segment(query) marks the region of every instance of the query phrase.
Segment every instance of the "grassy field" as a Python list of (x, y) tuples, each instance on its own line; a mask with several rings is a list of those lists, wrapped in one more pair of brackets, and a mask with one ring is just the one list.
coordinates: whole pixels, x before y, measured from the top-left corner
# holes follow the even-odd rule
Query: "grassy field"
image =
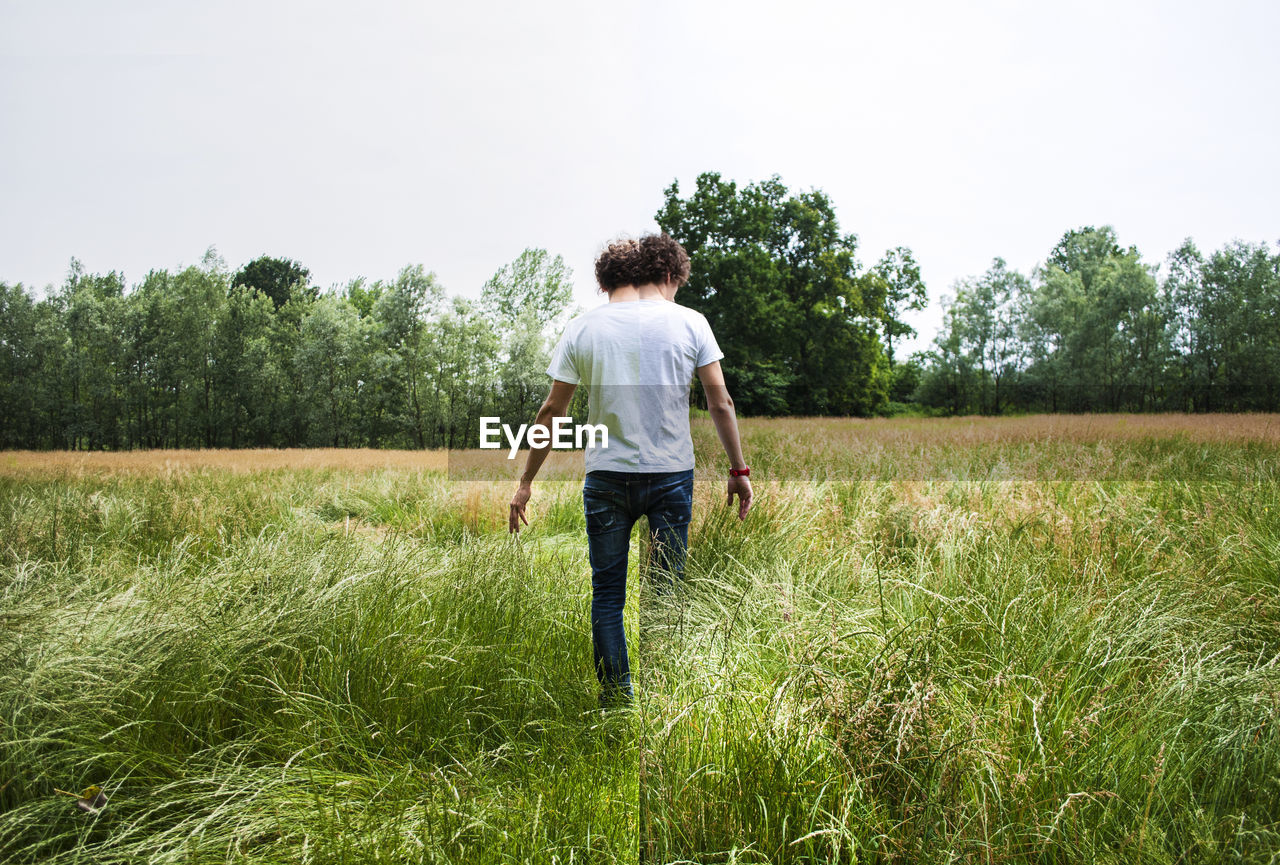
[[(713, 435), (704, 423), (695, 432), (701, 464), (686, 585), (675, 597), (649, 596), (636, 557), (627, 616), (640, 704), (635, 714), (599, 716), (590, 659), (589, 578), (578, 482), (536, 484), (529, 529), (516, 542), (505, 531), (509, 483), (459, 480), (446, 454), (363, 451), (0, 454), (0, 863), (271, 862), (1277, 862), (1280, 844), (1280, 417), (1254, 415), (853, 421), (746, 421), (743, 433), (759, 501), (744, 525), (724, 509)], [(109, 800), (96, 816), (77, 810), (74, 794), (98, 784)]]

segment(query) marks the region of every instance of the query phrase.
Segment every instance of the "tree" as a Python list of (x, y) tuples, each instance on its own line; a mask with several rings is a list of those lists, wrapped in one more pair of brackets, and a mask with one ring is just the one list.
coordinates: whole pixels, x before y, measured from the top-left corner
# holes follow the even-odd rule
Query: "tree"
[(872, 269), (871, 274), (880, 279), (884, 284), (885, 303), (881, 321), (885, 339), (885, 350), (889, 365), (893, 366), (893, 341), (900, 337), (917, 335), (915, 329), (901, 320), (900, 316), (909, 311), (923, 310), (928, 302), (926, 289), (912, 251), (908, 248), (900, 246), (887, 251)]
[(1167, 273), (1161, 285), (1161, 298), (1168, 317), (1168, 334), (1170, 350), (1176, 359), (1176, 366), (1166, 374), (1166, 380), (1174, 395), (1172, 405), (1179, 410), (1194, 410), (1199, 407), (1201, 383), (1211, 378), (1215, 367), (1211, 347), (1205, 339), (1206, 335), (1199, 326), (1202, 314), (1203, 257), (1190, 237), (1167, 257)]
[(491, 324), (473, 302), (456, 296), (435, 323), (428, 355), (433, 389), (431, 397), (432, 413), (436, 425), (433, 445), (450, 448), (476, 447), (478, 443), (479, 417), (486, 414), (495, 382), (498, 339)]
[(987, 272), (977, 279), (964, 281), (958, 286), (954, 309), (953, 326), (959, 329), (959, 337), (971, 367), (976, 371), (979, 393), (977, 409), (983, 413), (1000, 414), (1004, 407), (1003, 399), (1008, 386), (1008, 379), (1018, 373), (1023, 348), (1018, 339), (1017, 324), (1024, 298), (1029, 294), (1030, 283), (1024, 275), (1008, 269), (1003, 258), (996, 258)]
[(374, 306), (385, 288), (384, 284), (380, 281), (376, 281), (370, 285), (364, 277), (358, 277), (349, 281), (344, 292), (344, 299), (356, 310), (360, 317), (364, 318), (371, 315)]
[(1197, 315), (1193, 326), (1198, 332), (1198, 342), (1210, 352), (1215, 375), (1203, 384), (1205, 407), (1220, 410), (1276, 410), (1280, 397), (1280, 293), (1277, 258), (1273, 258), (1265, 244), (1250, 244), (1235, 240), (1213, 254), (1201, 267), (1199, 289), (1193, 299)]
[(1053, 411), (1116, 410), (1139, 407), (1153, 399), (1149, 381), (1144, 383), (1144, 371), (1163, 356), (1162, 340), (1153, 336), (1151, 328), (1161, 329), (1155, 278), (1134, 247), (1122, 250), (1110, 225), (1097, 229), (1089, 227), (1067, 232), (1037, 274), (1038, 284), (1029, 304), (1037, 362), (1031, 376), (1050, 383)]
[(357, 395), (360, 387), (361, 321), (355, 308), (334, 295), (326, 295), (309, 304), (301, 328), (297, 365), (299, 369), (307, 421), (306, 443), (315, 446), (341, 447), (353, 445), (354, 422), (357, 412)]
[(306, 284), (311, 277), (309, 270), (300, 264), (289, 259), (280, 259), (264, 255), (244, 265), (234, 276), (231, 284), (244, 286), (271, 299), (277, 311), (292, 298), (301, 295), (308, 301), (316, 299), (319, 290)]
[(951, 414), (961, 414), (971, 409), (975, 389), (974, 385), (976, 376), (972, 367), (972, 358), (964, 344), (964, 326), (961, 316), (962, 310), (960, 293), (958, 285), (956, 297), (945, 295), (941, 298), (943, 313), (942, 325), (934, 340), (934, 347), (923, 356), (929, 365), (921, 377), (918, 393), (923, 404), (947, 409)]
[[(1046, 262), (1046, 267), (1055, 267), (1065, 273), (1077, 276), (1085, 293), (1089, 293), (1096, 278), (1110, 260), (1124, 255), (1125, 251), (1119, 247), (1114, 229), (1110, 225), (1099, 228), (1086, 226), (1066, 232), (1051, 252)], [(1127, 253), (1137, 258), (1137, 249), (1131, 246)]]
[(481, 309), (498, 322), (511, 326), (519, 319), (528, 318), (539, 330), (554, 326), (569, 309), (572, 298), (573, 274), (560, 255), (552, 256), (544, 249), (526, 248), (515, 260), (501, 267), (485, 284), (482, 292)]
[(854, 234), (841, 234), (831, 201), (819, 190), (791, 195), (777, 176), (739, 188), (713, 172), (700, 175), (693, 194), (682, 200), (677, 182), (665, 190), (665, 204), (655, 217), (661, 228), (684, 245), (691, 258), (691, 275), (679, 300), (706, 315), (725, 354), (725, 378), (745, 414), (872, 414), (887, 400), (888, 364), (876, 332), (885, 318), (886, 282), (859, 273)]
[(430, 323), (440, 313), (445, 297), (444, 289), (438, 284), (434, 273), (427, 273), (421, 265), (403, 267), (393, 284), (381, 286), (371, 312), (379, 342), (387, 352), (385, 363), (377, 362), (373, 387), (373, 394), (396, 394), (390, 399), (391, 412), (399, 418), (399, 425), (417, 447), (424, 448), (434, 443), (432, 414), (431, 347)]
[(123, 317), (124, 275), (113, 271), (105, 275), (88, 275), (79, 261), (73, 259), (67, 279), (59, 293), (58, 300), (66, 325), (69, 342), (67, 376), (62, 382), (66, 410), (64, 414), (68, 444), (73, 449), (119, 449), (124, 438), (125, 406), (121, 384), (124, 336)]
[(914, 401), (923, 376), (925, 356), (923, 352), (915, 352), (907, 360), (894, 365), (892, 372), (890, 391), (890, 399), (895, 403), (908, 403)]
[(282, 443), (279, 427), (283, 417), (283, 374), (278, 361), (273, 330), (275, 308), (269, 297), (242, 285), (235, 285), (228, 293), (225, 314), (214, 327), (215, 352), (214, 383), (224, 442), (233, 448), (246, 446), (267, 447)]
[(226, 315), (228, 283), (227, 275), (214, 257), (206, 256), (204, 267), (189, 267), (174, 276), (165, 271), (154, 271), (125, 298), (128, 361), (130, 440), (140, 446), (164, 447), (215, 446), (219, 443), (221, 409), (215, 403), (215, 349), (217, 324)]
[(547, 250), (530, 248), (523, 251), (518, 258), (500, 268), (485, 284), (480, 304), (500, 341), (500, 365), (497, 371), (501, 400), (496, 409), (498, 415), (523, 419), (529, 416), (545, 394), (548, 384), (546, 373), (553, 341), (572, 311), (572, 272), (560, 256), (551, 257)]
[(20, 283), (13, 286), (0, 282), (0, 407), (0, 449), (30, 447), (41, 438), (41, 381), (46, 372), (40, 364), (49, 354), (41, 339), (42, 310)]

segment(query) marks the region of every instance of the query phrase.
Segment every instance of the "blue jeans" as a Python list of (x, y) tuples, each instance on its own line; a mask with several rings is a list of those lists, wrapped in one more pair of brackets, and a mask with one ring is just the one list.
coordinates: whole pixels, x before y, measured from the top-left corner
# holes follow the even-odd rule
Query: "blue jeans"
[(629, 664), (623, 620), (631, 529), (640, 516), (648, 516), (651, 545), (650, 580), (659, 591), (668, 591), (683, 574), (693, 496), (693, 470), (670, 473), (632, 473), (597, 471), (587, 473), (583, 493), (590, 563), (593, 571), (591, 616), (594, 660), (603, 703), (630, 700), (632, 693)]

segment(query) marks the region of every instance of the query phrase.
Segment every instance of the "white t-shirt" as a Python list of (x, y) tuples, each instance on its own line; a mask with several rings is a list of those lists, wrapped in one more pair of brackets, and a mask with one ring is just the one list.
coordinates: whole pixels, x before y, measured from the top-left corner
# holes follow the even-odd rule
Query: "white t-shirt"
[(570, 321), (554, 352), (547, 373), (556, 380), (585, 387), (588, 394), (588, 423), (608, 426), (608, 446), (585, 449), (585, 471), (655, 472), (684, 471), (695, 467), (689, 424), (689, 388), (697, 368), (724, 358), (703, 314), (664, 299), (606, 303)]

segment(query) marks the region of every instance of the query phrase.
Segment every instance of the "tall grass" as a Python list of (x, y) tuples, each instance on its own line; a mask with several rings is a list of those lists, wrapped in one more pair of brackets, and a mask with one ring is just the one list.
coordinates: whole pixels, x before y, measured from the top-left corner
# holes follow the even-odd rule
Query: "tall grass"
[[(106, 471), (27, 460), (0, 475), (0, 862), (1270, 862), (1280, 858), (1280, 506), (1275, 442), (1263, 417), (1241, 434), (1170, 428), (1028, 446), (1029, 431), (1053, 425), (1038, 418), (997, 436), (977, 420), (949, 430), (927, 425), (852, 472), (848, 444), (868, 426), (824, 422), (809, 440), (796, 420), (745, 424), (753, 465), (775, 465), (745, 525), (723, 508), (719, 482), (699, 482), (687, 578), (678, 594), (659, 597), (636, 577), (628, 610), (639, 711), (602, 718), (596, 708), (588, 627), (589, 581), (577, 484), (535, 486), (531, 528), (515, 543), (505, 535), (506, 485), (451, 482), (439, 465), (342, 463), (342, 454), (311, 454), (298, 470), (264, 461), (253, 472), (163, 453)], [(93, 817), (58, 793), (98, 784), (110, 803)], [(887, 479), (909, 452), (924, 460)], [(979, 473), (975, 459), (1018, 471)]]
[[(33, 862), (244, 861), (634, 861), (638, 825), (636, 729), (626, 718), (601, 722), (593, 693), (581, 552), (516, 547), (480, 518), (487, 530), (468, 529), (465, 505), (440, 478), (305, 472), (295, 475), (190, 474), (176, 481), (129, 478), (3, 482), (5, 559), (0, 677), (0, 860)], [(89, 819), (53, 790), (77, 790), (101, 784), (111, 800), (100, 816)]]
[[(927, 509), (908, 501), (920, 493), (865, 484), (831, 488), (815, 499), (835, 502), (852, 520), (808, 503), (765, 502), (776, 527), (754, 537), (770, 566), (758, 571), (747, 554), (697, 567), (685, 601), (667, 614), (678, 627), (651, 630), (646, 661), (653, 673), (645, 765), (646, 838), (656, 861), (944, 861), (957, 857), (988, 861), (1270, 861), (1280, 850), (1280, 743), (1274, 724), (1280, 701), (1280, 609), (1276, 589), (1280, 523), (1244, 523), (1248, 511), (1280, 509), (1275, 487), (1250, 491), (1180, 487), (1123, 493), (1103, 487), (1044, 493), (1043, 509), (1019, 512), (1011, 503), (1028, 492), (976, 484), (941, 496)], [(841, 542), (808, 543), (788, 530), (808, 519), (811, 537), (844, 535)], [(724, 529), (713, 519), (702, 530), (713, 537)]]

